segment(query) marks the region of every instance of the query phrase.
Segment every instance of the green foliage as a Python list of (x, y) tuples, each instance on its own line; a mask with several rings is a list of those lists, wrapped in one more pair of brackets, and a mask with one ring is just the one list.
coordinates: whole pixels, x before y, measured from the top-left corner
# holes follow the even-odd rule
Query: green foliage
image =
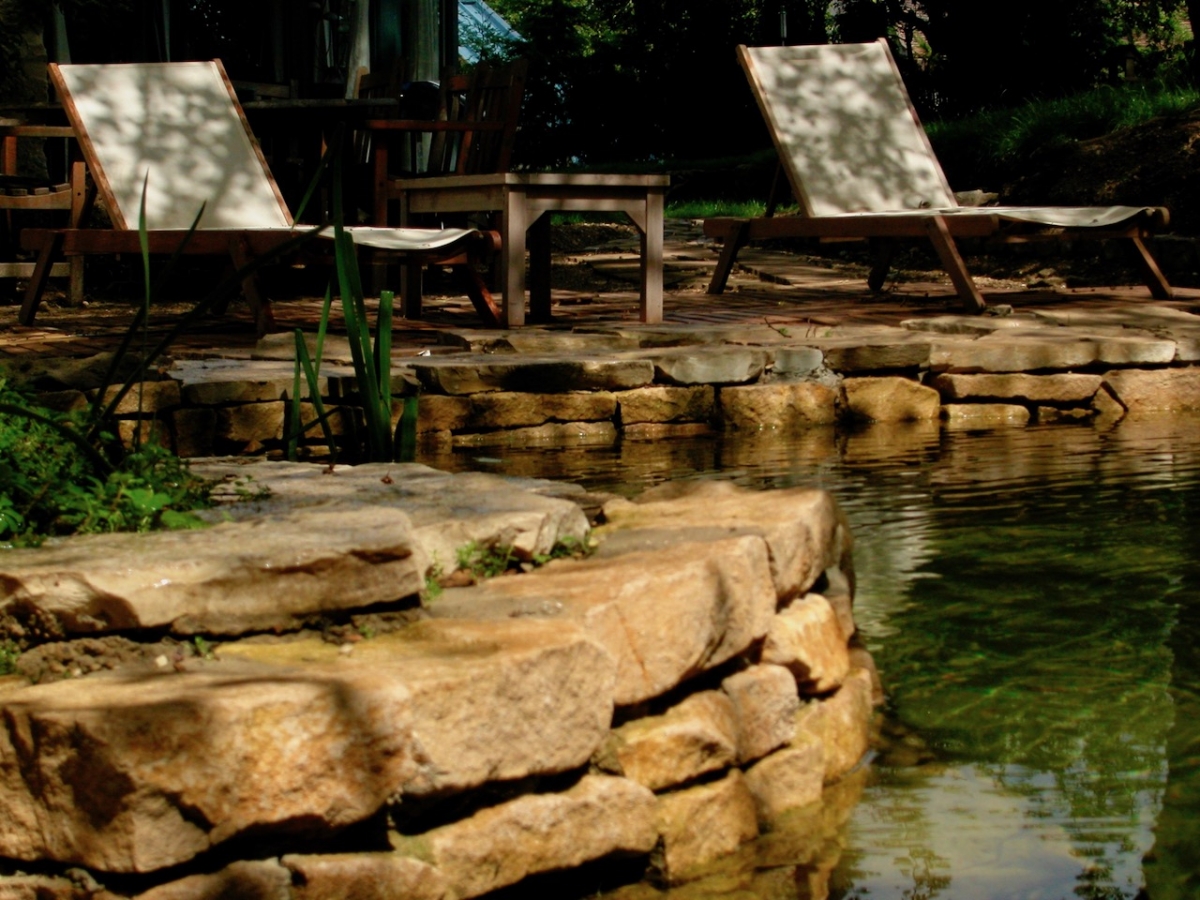
[(490, 546), (481, 544), (475, 541), (471, 541), (457, 549), (456, 556), (458, 567), (469, 571), (477, 578), (489, 578), (497, 576), (508, 569), (515, 560), (512, 545), (500, 545)]
[(557, 541), (549, 552), (544, 554), (534, 554), (532, 559), (535, 565), (540, 566), (557, 559), (574, 558), (579, 559), (591, 556), (596, 551), (596, 545), (587, 539), (581, 539), (568, 535)]
[(207, 506), (211, 486), (189, 473), (186, 464), (160, 445), (150, 442), (125, 453), (106, 431), (97, 432), (99, 450), (88, 452), (87, 445), (64, 436), (84, 434), (87, 423), (85, 414), (64, 414), (41, 408), (23, 393), (0, 381), (0, 481), (6, 486), (0, 497), (0, 540), (16, 544), (37, 544), (44, 536), (119, 531), (145, 531), (157, 528), (197, 527), (204, 524), (190, 511)]
[[(327, 291), (316, 338), (315, 355), (310, 355), (302, 330), (295, 330), (295, 367), (287, 433), (287, 458), (296, 460), (300, 438), (319, 424), (334, 459), (349, 457), (350, 461), (411, 461), (415, 455), (417, 397), (405, 397), (399, 423), (392, 428), (392, 389), (391, 342), (395, 295), (390, 291), (381, 291), (373, 337), (354, 244), (343, 223), (343, 170), (340, 151), (336, 148), (321, 168), (331, 167), (334, 229), (335, 278), (350, 346), (363, 429), (359, 433), (356, 421), (343, 418), (346, 434), (341, 440), (336, 439), (320, 395), (319, 374), (334, 292), (332, 283)], [(308, 423), (301, 422), (301, 378), (303, 377), (317, 417)]]
[(1094, 138), (1162, 116), (1187, 112), (1200, 105), (1200, 90), (1192, 86), (1174, 86), (1157, 82), (1113, 87), (1105, 86), (1063, 98), (1033, 101), (1013, 108), (986, 111), (963, 119), (927, 123), (927, 132), (953, 184), (965, 177), (979, 182), (1001, 180), (1023, 171), (1032, 153), (1054, 145)]
[(9, 675), (15, 673), (17, 661), (20, 655), (20, 650), (16, 644), (9, 639), (5, 639), (0, 642), (0, 676)]
[(442, 594), (444, 589), (441, 580), (444, 575), (444, 568), (435, 555), (430, 570), (425, 579), (425, 586), (421, 594), (422, 604), (428, 604), (437, 600)]
[(196, 635), (193, 639), (193, 644), (196, 655), (201, 659), (210, 660), (214, 658), (213, 645), (202, 636)]

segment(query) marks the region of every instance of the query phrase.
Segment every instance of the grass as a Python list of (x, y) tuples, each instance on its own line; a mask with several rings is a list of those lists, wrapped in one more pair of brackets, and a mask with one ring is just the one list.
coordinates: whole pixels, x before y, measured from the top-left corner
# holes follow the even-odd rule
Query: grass
[(1091, 91), (1059, 99), (1035, 101), (1016, 108), (986, 111), (960, 120), (928, 123), (927, 130), (937, 153), (946, 168), (978, 176), (1003, 174), (1024, 164), (1031, 153), (1045, 147), (1100, 137), (1119, 129), (1143, 123), (1155, 117), (1185, 113), (1200, 107), (1200, 90), (1194, 87), (1176, 87), (1161, 82), (1118, 86), (1102, 86)]

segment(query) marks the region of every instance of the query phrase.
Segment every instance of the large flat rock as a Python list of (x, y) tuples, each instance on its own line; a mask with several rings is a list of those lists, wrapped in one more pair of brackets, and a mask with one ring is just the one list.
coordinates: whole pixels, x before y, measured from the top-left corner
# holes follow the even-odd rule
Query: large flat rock
[(636, 552), (584, 560), (560, 560), (525, 576), (496, 578), (475, 587), (448, 591), (430, 607), (433, 616), (456, 619), (563, 618), (575, 620), (617, 660), (616, 704), (632, 704), (661, 695), (691, 677), (725, 662), (765, 635), (776, 605), (765, 541), (756, 535), (744, 534), (698, 543), (682, 541), (651, 552)]
[(604, 507), (606, 524), (592, 533), (601, 544), (601, 554), (609, 556), (677, 541), (722, 537), (731, 534), (757, 534), (766, 540), (770, 555), (771, 571), (780, 601), (805, 593), (827, 569), (835, 567), (853, 577), (852, 538), (848, 523), (832, 495), (820, 489), (794, 488), (765, 492), (742, 489), (726, 481), (673, 482), (643, 493), (636, 502), (615, 499)]
[(560, 358), (542, 357), (521, 357), (483, 354), (430, 360), (409, 363), (415, 375), (427, 391), (448, 394), (471, 394), (487, 391), (508, 391), (546, 393), (597, 390), (622, 390), (650, 384), (654, 379), (654, 365), (650, 360), (604, 356)]
[(510, 885), (536, 873), (569, 868), (616, 853), (643, 854), (650, 852), (658, 838), (655, 797), (648, 789), (624, 778), (590, 774), (564, 793), (527, 795), (481, 811), (472, 816), (413, 838), (392, 837), (397, 853), (409, 853), (430, 863), (446, 876), (455, 897), (465, 900)]
[(355, 507), (323, 505), (195, 530), (77, 537), (38, 548), (6, 551), (0, 559), (0, 630), (24, 636), (58, 636), (144, 629), (166, 629), (179, 634), (227, 634), (296, 628), (305, 617), (336, 610), (360, 609), (405, 598), (421, 591), (430, 561), (405, 513), (397, 508), (362, 505)]
[(146, 872), (173, 866), (248, 830), (261, 834), (302, 828), (312, 836), (367, 819), (391, 799), (407, 795), (462, 790), (488, 781), (567, 771), (584, 764), (605, 737), (611, 720), (614, 665), (610, 656), (571, 622), (426, 622), (357, 645), (350, 655), (316, 639), (222, 645), (220, 659), (175, 672), (128, 671), (8, 690), (0, 696), (0, 854), (20, 861), (44, 859), (118, 872)]
[(299, 510), (313, 504), (330, 503), (401, 509), (410, 519), (415, 539), (432, 565), (447, 575), (457, 567), (457, 551), (466, 544), (510, 548), (516, 558), (526, 560), (550, 552), (558, 541), (583, 539), (589, 526), (585, 515), (573, 501), (542, 494), (561, 489), (552, 483), (530, 479), (511, 479), (485, 473), (447, 473), (420, 464), (384, 463), (329, 467), (321, 464), (244, 461), (226, 458), (196, 461), (190, 468), (203, 478), (244, 482), (243, 492), (267, 492), (265, 499), (225, 504), (213, 511), (212, 518), (254, 518), (279, 509)]

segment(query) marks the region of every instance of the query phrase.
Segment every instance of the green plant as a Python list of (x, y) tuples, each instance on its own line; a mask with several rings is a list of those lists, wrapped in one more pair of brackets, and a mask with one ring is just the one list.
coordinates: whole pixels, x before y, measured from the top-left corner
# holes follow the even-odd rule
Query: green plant
[(425, 586), (421, 593), (421, 600), (423, 604), (431, 603), (440, 597), (444, 590), (441, 580), (444, 574), (444, 568), (435, 556), (425, 580)]
[[(139, 390), (138, 411), (142, 410), (140, 387), (158, 360), (183, 330), (239, 288), (243, 280), (281, 255), (291, 253), (316, 232), (302, 233), (223, 280), (150, 346), (147, 324), (152, 298), (184, 250), (203, 213), (203, 206), (157, 281), (151, 280), (144, 184), (138, 227), (142, 251), (144, 290), (142, 300), (113, 357), (89, 409), (80, 413), (61, 413), (41, 407), (28, 393), (0, 379), (0, 504), (0, 541), (12, 545), (36, 545), (46, 536), (83, 532), (142, 531), (158, 528), (200, 527), (205, 524), (192, 511), (210, 505), (212, 485), (190, 474), (186, 463), (156, 442), (153, 430), (145, 441), (140, 430), (135, 430), (131, 448), (118, 441), (115, 417), (119, 405), (135, 387)], [(128, 372), (122, 384), (114, 384), (118, 372)], [(136, 340), (141, 350), (134, 359), (130, 352)]]
[(556, 559), (573, 558), (579, 559), (591, 556), (596, 551), (596, 545), (586, 538), (581, 539), (568, 535), (559, 539), (547, 554), (534, 554), (532, 558), (535, 565), (544, 565)]
[(473, 540), (457, 549), (456, 556), (458, 567), (468, 571), (478, 578), (490, 578), (496, 576), (507, 570), (514, 559), (512, 545), (484, 545)]
[(20, 655), (20, 651), (17, 645), (10, 640), (6, 639), (0, 642), (0, 676), (9, 675), (15, 673), (17, 661)]
[(209, 660), (213, 659), (213, 645), (202, 636), (196, 635), (193, 639), (193, 644), (196, 656), (202, 659)]
[[(356, 419), (342, 416), (346, 434), (339, 444), (330, 425), (330, 412), (326, 410), (320, 395), (319, 375), (334, 293), (333, 283), (327, 289), (317, 332), (314, 353), (310, 355), (303, 331), (295, 330), (295, 364), (292, 395), (288, 404), (287, 458), (296, 460), (301, 437), (318, 425), (335, 460), (341, 451), (353, 461), (411, 461), (415, 456), (417, 397), (405, 397), (398, 425), (393, 429), (391, 338), (395, 299), (393, 291), (381, 291), (373, 336), (354, 244), (344, 225), (342, 192), (343, 176), (340, 152), (334, 149), (332, 159), (332, 200), (334, 211), (334, 275), (350, 346), (363, 431), (360, 435)], [(301, 419), (301, 377), (317, 417), (306, 424)]]

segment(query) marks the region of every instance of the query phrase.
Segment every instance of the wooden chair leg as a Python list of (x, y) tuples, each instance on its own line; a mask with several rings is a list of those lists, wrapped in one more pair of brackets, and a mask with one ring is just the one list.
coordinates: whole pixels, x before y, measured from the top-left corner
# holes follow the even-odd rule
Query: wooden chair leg
[(895, 240), (888, 238), (871, 238), (870, 242), (874, 255), (874, 263), (868, 277), (868, 286), (871, 291), (878, 292), (883, 289), (895, 252), (897, 244)]
[(402, 310), (403, 317), (410, 320), (419, 320), (422, 313), (422, 272), (424, 265), (424, 260), (417, 256), (408, 259), (400, 266), (401, 276)]
[(1173, 298), (1173, 290), (1156, 261), (1141, 237), (1133, 236), (1131, 240), (1136, 252), (1139, 265), (1142, 272), (1144, 282), (1155, 299), (1164, 300)]
[(485, 327), (494, 328), (501, 328), (503, 316), (501, 308), (496, 302), (485, 280), (471, 264), (455, 265), (454, 269), (466, 282), (466, 292)]
[(39, 252), (33, 273), (27, 286), (24, 299), (18, 318), (19, 324), (27, 326), (32, 325), (41, 302), (54, 260), (59, 254), (63, 244), (64, 236), (62, 232), (56, 232), (49, 235)]
[(938, 255), (944, 269), (950, 277), (958, 295), (967, 311), (974, 313), (981, 313), (986, 309), (987, 305), (969, 273), (949, 231), (944, 216), (930, 216), (925, 223), (926, 231)]
[[(254, 318), (256, 331), (259, 338), (277, 329), (270, 303), (261, 290), (256, 273), (242, 279), (242, 289), (251, 309)], [(239, 271), (248, 266), (252, 258), (248, 241), (244, 234), (239, 233), (230, 240), (230, 256)]]
[(726, 286), (738, 253), (747, 242), (747, 235), (751, 224), (748, 220), (741, 223), (725, 237), (723, 247), (707, 291), (708, 294), (721, 294)]

